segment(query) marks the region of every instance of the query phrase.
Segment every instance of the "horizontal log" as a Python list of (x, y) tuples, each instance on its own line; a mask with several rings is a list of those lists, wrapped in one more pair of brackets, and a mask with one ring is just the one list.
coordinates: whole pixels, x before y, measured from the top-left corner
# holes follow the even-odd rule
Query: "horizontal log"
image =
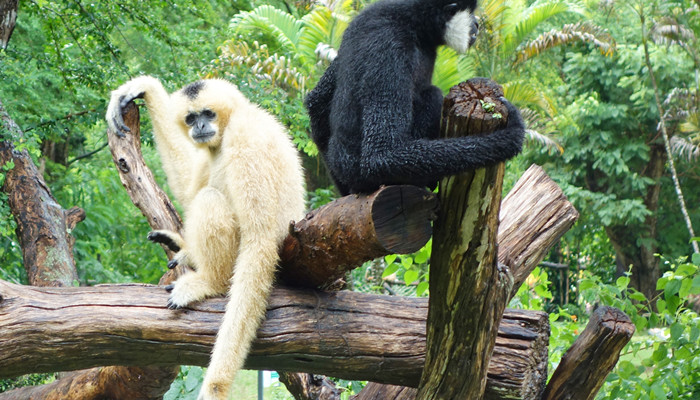
[[(173, 311), (165, 307), (168, 294), (159, 286), (131, 284), (73, 288), (42, 288), (23, 286), (0, 281), (0, 379), (33, 372), (48, 372), (79, 369), (103, 365), (207, 365), (225, 305), (224, 298), (211, 299), (189, 308)], [(310, 372), (354, 380), (365, 380), (413, 387), (418, 384), (425, 356), (425, 324), (428, 306), (428, 299), (376, 295), (348, 292), (323, 292), (277, 287), (271, 297), (266, 320), (261, 327), (246, 364), (246, 368)], [(506, 383), (541, 367), (536, 360), (546, 359), (549, 327), (547, 315), (541, 312), (508, 310), (500, 327), (487, 387), (498, 381)]]
[(339, 279), (343, 279), (346, 273), (367, 261), (390, 254), (405, 254), (418, 251), (427, 243), (432, 234), (431, 221), (435, 219), (438, 205), (436, 195), (422, 188), (408, 185), (384, 186), (370, 195), (351, 195), (342, 197), (308, 213), (304, 219), (293, 224), (280, 252), (280, 281), (295, 287), (324, 288), (334, 287)]

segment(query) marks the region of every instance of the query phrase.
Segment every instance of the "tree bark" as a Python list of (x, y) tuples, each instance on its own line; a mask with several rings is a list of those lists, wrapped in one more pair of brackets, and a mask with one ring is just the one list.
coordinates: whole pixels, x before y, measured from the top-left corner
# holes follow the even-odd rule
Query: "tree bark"
[(342, 280), (347, 272), (359, 266), (364, 262), (390, 254), (404, 254), (419, 251), (430, 238), (432, 233), (431, 221), (435, 219), (437, 208), (437, 201), (434, 194), (424, 189), (407, 185), (383, 187), (369, 195), (351, 195), (340, 198), (311, 212), (303, 219), (292, 226), (282, 248), (280, 277), (283, 282), (298, 287), (327, 288)]
[(634, 333), (635, 328), (629, 317), (619, 310), (611, 307), (602, 306), (595, 311), (585, 329), (563, 356), (559, 365), (554, 372), (546, 389), (543, 400), (593, 400), (609, 373), (617, 363), (621, 350), (629, 341)]
[(76, 207), (66, 211), (57, 203), (26, 150), (17, 151), (12, 144), (13, 137), (20, 139), (23, 135), (21, 130), (9, 116), (0, 101), (0, 121), (3, 131), (8, 133), (0, 144), (0, 164), (14, 163), (14, 167), (5, 172), (5, 181), (2, 189), (8, 196), (8, 203), (17, 224), (17, 234), (22, 250), (24, 264), (30, 284), (38, 286), (72, 286), (78, 279), (72, 254), (73, 238), (67, 233), (86, 217), (84, 211)]
[[(439, 197), (442, 210), (435, 224), (430, 279), (430, 309), (428, 319), (426, 360), (417, 399), (479, 399), (484, 395), (488, 368), (500, 320), (513, 284), (513, 278), (507, 267), (497, 264), (497, 246), (496, 242), (504, 163), (495, 166), (471, 171), (442, 179), (439, 186)], [(497, 99), (503, 95), (501, 87), (486, 79), (473, 79), (450, 89), (443, 106), (442, 138), (492, 132), (507, 121), (507, 108)], [(482, 100), (493, 104), (503, 118), (498, 119), (484, 110)]]
[(18, 8), (18, 0), (0, 0), (0, 49), (6, 49), (15, 26)]
[[(0, 378), (28, 373), (85, 368), (100, 365), (207, 365), (226, 302), (223, 298), (212, 299), (178, 311), (166, 309), (167, 292), (161, 286), (143, 285), (107, 285), (73, 288), (34, 288), (0, 281)], [(298, 289), (276, 288), (271, 297), (266, 320), (261, 326), (246, 364), (247, 368), (310, 372), (350, 379), (413, 386), (418, 384), (425, 356), (425, 324), (427, 313), (427, 299), (374, 295), (350, 292), (318, 292)], [(498, 361), (494, 356), (493, 383), (506, 387), (541, 367), (536, 360), (546, 359), (548, 336), (548, 316), (542, 312), (508, 311), (500, 328)]]
[[(26, 152), (16, 152), (9, 141), (11, 135), (18, 139), (23, 136), (21, 130), (7, 114), (0, 102), (0, 118), (4, 130), (9, 134), (0, 145), (0, 157), (3, 163), (11, 159), (16, 166), (7, 173), (3, 189), (7, 192), (11, 210), (17, 221), (18, 233), (23, 251), (24, 263), (30, 283), (37, 286), (71, 286), (78, 280), (72, 250), (74, 239), (67, 232), (85, 217), (84, 210), (75, 207), (65, 212), (56, 202), (38, 170)], [(116, 393), (123, 393), (127, 398), (160, 399), (178, 372), (173, 368), (134, 369), (121, 367), (109, 367), (76, 372), (50, 384), (24, 388), (7, 392), (6, 397), (22, 399), (62, 399), (65, 393), (69, 393), (72, 400), (87, 400), (107, 398)], [(150, 384), (144, 381), (145, 376), (151, 377)]]
[(541, 167), (533, 164), (521, 177), (501, 203), (500, 220), (498, 234), (498, 261), (510, 267), (514, 279), (514, 283), (508, 301), (514, 296), (524, 281), (560, 239), (573, 225), (580, 215), (568, 200), (561, 189), (545, 172)]

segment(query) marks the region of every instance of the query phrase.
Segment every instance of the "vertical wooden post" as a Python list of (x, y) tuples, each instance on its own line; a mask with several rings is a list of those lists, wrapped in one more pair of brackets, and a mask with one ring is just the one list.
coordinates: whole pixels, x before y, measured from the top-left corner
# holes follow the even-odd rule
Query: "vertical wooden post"
[[(426, 361), (417, 399), (480, 399), (485, 389), (487, 371), (498, 328), (513, 281), (511, 274), (506, 267), (497, 265), (497, 246), (496, 242), (504, 163), (497, 165), (445, 178), (440, 182), (439, 197), (442, 210), (435, 224), (430, 276), (430, 300), (427, 333), (427, 348)], [(503, 94), (502, 89), (492, 81), (484, 79), (473, 79), (452, 88), (443, 105), (442, 137), (450, 137), (493, 132), (507, 121), (507, 108), (498, 100)], [(491, 105), (488, 112), (482, 107), (487, 103)]]

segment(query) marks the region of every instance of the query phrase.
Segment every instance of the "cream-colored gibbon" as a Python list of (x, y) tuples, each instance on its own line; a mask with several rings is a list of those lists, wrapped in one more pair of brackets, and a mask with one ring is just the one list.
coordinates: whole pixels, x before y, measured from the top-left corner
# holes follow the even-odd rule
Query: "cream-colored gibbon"
[(171, 247), (177, 253), (167, 265), (171, 268), (180, 263), (193, 268), (167, 288), (171, 293), (167, 306), (177, 309), (208, 297), (228, 293), (229, 299), (200, 394), (199, 399), (227, 399), (235, 373), (242, 367), (260, 322), (264, 317), (279, 257), (278, 250), (287, 233), (290, 221), (302, 219), (305, 209), (303, 172), (297, 151), (285, 129), (275, 118), (247, 100), (232, 83), (222, 80), (203, 80), (192, 83), (169, 95), (158, 80), (147, 75), (128, 81), (112, 93), (106, 116), (110, 128), (119, 136), (129, 131), (123, 122), (122, 109), (134, 98), (143, 98), (151, 118), (156, 144), (169, 185), (176, 199), (184, 208), (184, 222), (183, 235), (163, 230), (151, 232), (148, 239)]

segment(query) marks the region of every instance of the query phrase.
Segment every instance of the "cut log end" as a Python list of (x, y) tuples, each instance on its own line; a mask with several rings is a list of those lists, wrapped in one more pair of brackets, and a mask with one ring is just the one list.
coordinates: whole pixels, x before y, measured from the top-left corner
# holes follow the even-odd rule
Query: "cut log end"
[(501, 86), (486, 78), (473, 78), (451, 88), (449, 93), (445, 97), (443, 102), (442, 113), (443, 132), (446, 137), (453, 137), (485, 133), (492, 132), (504, 126), (507, 120), (508, 112), (506, 107), (501, 100), (504, 95)]
[(438, 204), (436, 195), (421, 188), (413, 186), (404, 185), (387, 187), (378, 194), (372, 206), (371, 213), (377, 240), (388, 253), (408, 254), (417, 251), (425, 245), (432, 234), (432, 222), (436, 217)]

